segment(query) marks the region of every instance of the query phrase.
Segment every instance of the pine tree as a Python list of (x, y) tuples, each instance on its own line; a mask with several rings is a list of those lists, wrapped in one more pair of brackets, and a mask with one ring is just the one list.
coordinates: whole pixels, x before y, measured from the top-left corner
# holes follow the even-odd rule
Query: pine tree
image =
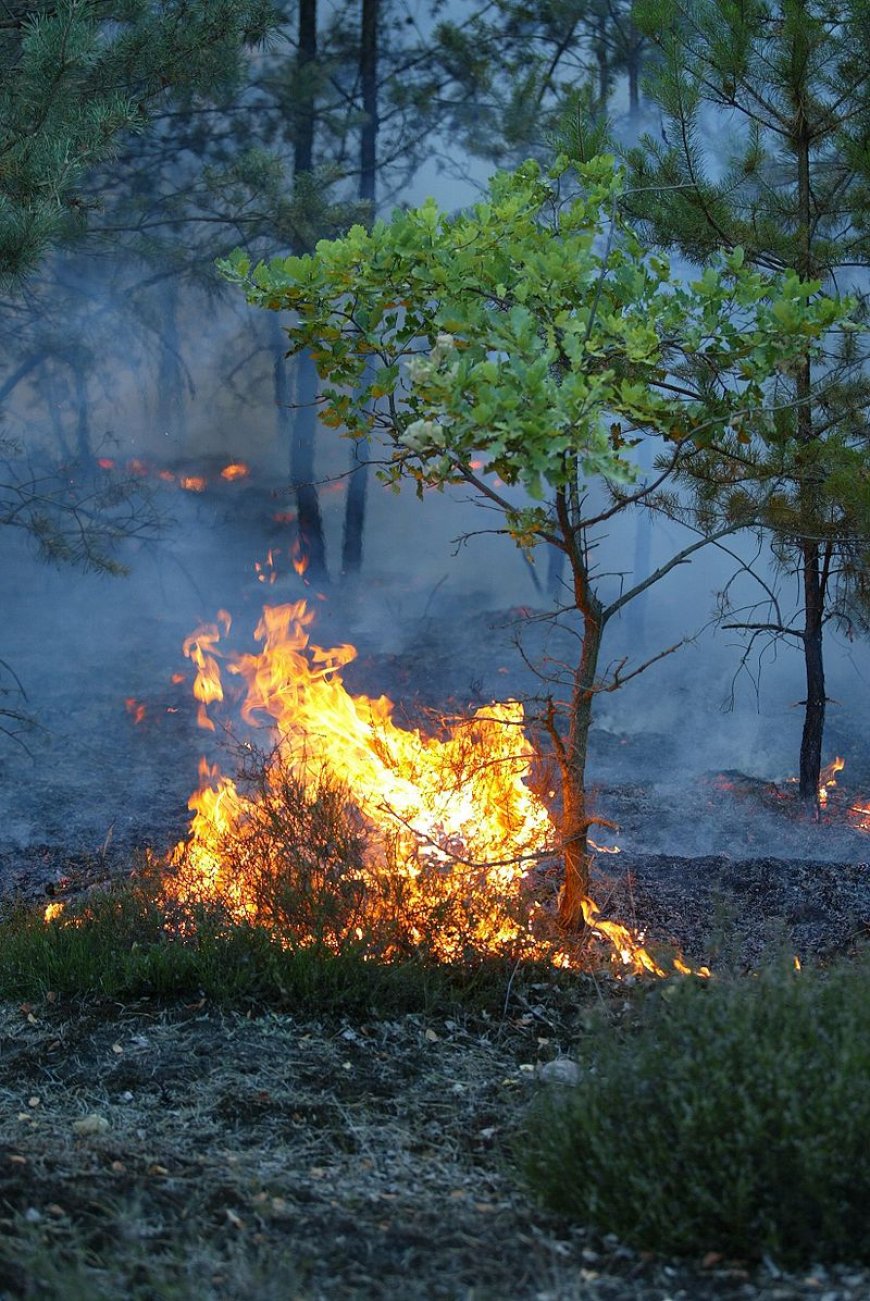
[[(661, 58), (648, 90), (662, 112), (662, 139), (647, 137), (630, 158), (633, 168), (632, 210), (658, 245), (677, 248), (698, 264), (718, 248), (742, 247), (748, 262), (766, 270), (790, 269), (834, 294), (854, 283), (854, 271), (870, 264), (867, 179), (870, 168), (870, 97), (867, 74), (870, 51), (870, 10), (864, 0), (833, 5), (816, 0), (730, 0), (726, 3), (645, 0), (636, 7), (636, 20), (658, 46)], [(866, 594), (870, 535), (870, 390), (859, 335), (849, 332), (832, 339), (826, 356), (814, 361), (807, 354), (779, 382), (782, 406), (776, 440), (762, 444), (744, 427), (709, 460), (700, 498), (710, 500), (720, 485), (732, 491), (735, 477), (779, 479), (781, 485), (765, 521), (778, 569), (799, 579), (800, 597), (792, 617), (772, 587), (740, 613), (730, 612), (728, 626), (743, 628), (752, 646), (759, 637), (788, 638), (801, 648), (805, 662), (807, 694), (800, 751), (800, 796), (806, 803), (817, 803), (825, 718), (824, 628), (832, 619), (851, 633), (860, 599)]]
[(243, 47), (264, 37), (271, 16), (266, 0), (130, 0), (110, 6), (88, 0), (58, 0), (54, 3), (14, 3), (5, 5), (0, 36), (0, 276), (9, 279), (34, 268), (49, 246), (80, 231), (95, 200), (85, 184), (88, 171), (111, 156), (123, 134), (143, 129), (155, 104), (171, 90), (187, 93), (210, 91), (240, 75)]

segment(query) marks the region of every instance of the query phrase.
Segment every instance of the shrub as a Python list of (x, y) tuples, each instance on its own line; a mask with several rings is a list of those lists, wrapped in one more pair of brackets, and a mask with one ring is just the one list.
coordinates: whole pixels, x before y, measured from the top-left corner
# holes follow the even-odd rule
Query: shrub
[(648, 998), (633, 1033), (596, 1033), (578, 1087), (541, 1099), (532, 1112), (521, 1159), (530, 1182), (548, 1206), (644, 1249), (690, 1254), (715, 1250), (745, 1259), (766, 1252), (789, 1265), (829, 1259), (870, 1260), (870, 1161), (870, 1000), (867, 996), (870, 962), (864, 957), (823, 974), (773, 972), (731, 983), (690, 981), (666, 986)]

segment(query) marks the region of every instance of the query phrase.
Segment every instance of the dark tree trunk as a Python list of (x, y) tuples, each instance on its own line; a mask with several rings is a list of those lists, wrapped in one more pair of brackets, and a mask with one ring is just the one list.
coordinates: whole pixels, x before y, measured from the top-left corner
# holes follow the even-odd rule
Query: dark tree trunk
[[(812, 458), (798, 455), (799, 472), (802, 477), (798, 487), (802, 515), (807, 536), (800, 543), (804, 606), (803, 647), (807, 688), (799, 767), (799, 792), (802, 802), (818, 807), (826, 699), (823, 651), (823, 630), (825, 597), (821, 563), (821, 546), (814, 533), (813, 523), (820, 515), (820, 493)], [(810, 180), (810, 157), (811, 141), (803, 94), (799, 91), (795, 98), (795, 126), (793, 143), (797, 167), (797, 270), (802, 279), (809, 280), (814, 272), (811, 247), (812, 229), (812, 198)], [(797, 439), (801, 448), (809, 449), (814, 439), (811, 360), (807, 354), (801, 359), (796, 380), (797, 415), (796, 424)]]
[[(373, 220), (376, 206), (378, 108), (378, 88), (377, 75), (379, 18), (380, 0), (362, 0), (359, 65), (363, 116), (360, 137), (360, 167), (359, 198), (369, 205), (370, 214)], [(342, 572), (346, 575), (358, 574), (362, 566), (362, 551), (367, 500), (369, 440), (361, 439), (353, 443), (345, 509), (342, 551)]]
[(299, 99), (297, 107), (294, 146), (294, 175), (310, 172), (313, 167), (313, 159), (316, 109), (314, 87), (310, 80), (317, 55), (317, 0), (300, 0), (298, 19), (298, 40), (297, 63), (301, 82)]
[(296, 409), (294, 413), (290, 463), (291, 485), (295, 496), (297, 511), (297, 562), (304, 567), (306, 576), (316, 582), (321, 583), (328, 580), (323, 524), (315, 476), (315, 447), (318, 422), (316, 402), (318, 390), (318, 377), (314, 363), (309, 353), (303, 352), (296, 359)]
[(807, 803), (818, 804), (826, 703), (826, 697), (823, 652), (823, 622), (824, 600), (820, 570), (820, 549), (817, 541), (803, 543), (802, 552), (805, 614), (803, 640), (807, 690), (805, 712), (800, 751), (800, 799)]
[(629, 118), (634, 119), (638, 116), (640, 109), (640, 78), (641, 72), (642, 38), (632, 23), (629, 29), (629, 44), (626, 61), (628, 80), (629, 108)]
[(362, 565), (363, 541), (367, 500), (369, 440), (365, 438), (353, 441), (351, 453), (351, 468), (347, 489), (342, 547), (342, 572), (346, 575), (358, 573)]
[(363, 118), (360, 139), (360, 173), (359, 198), (370, 203), (373, 216), (376, 198), (377, 143), (378, 124), (378, 87), (377, 80), (379, 12), (380, 0), (362, 0), (360, 59), (359, 63)]
[[(328, 580), (325, 540), (315, 475), (315, 448), (318, 423), (317, 416), (318, 375), (310, 353), (304, 352), (297, 355), (295, 366), (295, 389), (292, 418), (290, 422), (290, 481), (296, 504), (297, 532), (294, 561), (310, 580), (321, 583)], [(316, 111), (316, 94), (313, 75), (317, 54), (317, 0), (299, 0), (297, 68), (300, 76), (294, 140), (294, 179), (313, 170)], [(282, 346), (276, 358), (275, 388), (280, 420), (282, 406), (289, 415), (289, 399), (286, 363), (283, 358), (283, 336), (279, 330)]]

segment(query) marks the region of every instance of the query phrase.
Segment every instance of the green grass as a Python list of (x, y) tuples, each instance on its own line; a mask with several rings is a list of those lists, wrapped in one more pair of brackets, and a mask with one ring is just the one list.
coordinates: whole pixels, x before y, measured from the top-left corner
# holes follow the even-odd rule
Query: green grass
[(820, 1260), (870, 1260), (870, 972), (866, 956), (823, 973), (770, 970), (755, 979), (671, 983), (647, 999), (637, 1025), (630, 1032), (593, 1035), (580, 1056), (582, 1077), (578, 1087), (546, 1098), (531, 1115), (519, 1158), (532, 1185), (547, 1206), (645, 1249), (686, 1255), (717, 1251), (747, 1259), (766, 1251), (786, 1264), (801, 1265)]
[(47, 995), (128, 1000), (149, 996), (167, 1000), (204, 997), (221, 1006), (303, 1007), (311, 1012), (364, 1013), (432, 1012), (460, 1005), (470, 1008), (500, 1007), (511, 970), (505, 962), (495, 960), (463, 966), (442, 964), (422, 953), (391, 961), (375, 958), (365, 944), (346, 941), (338, 953), (323, 945), (287, 944), (278, 931), (232, 920), (219, 905), (202, 905), (177, 918), (159, 896), (159, 883), (146, 881), (120, 886), (68, 907), (60, 918), (46, 924), (41, 908), (15, 907), (0, 916), (0, 999), (40, 999)]

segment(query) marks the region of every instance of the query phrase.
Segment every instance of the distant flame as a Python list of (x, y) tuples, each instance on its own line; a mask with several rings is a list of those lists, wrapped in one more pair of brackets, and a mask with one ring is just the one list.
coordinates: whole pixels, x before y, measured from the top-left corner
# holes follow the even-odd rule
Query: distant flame
[(227, 464), (221, 471), (221, 476), (224, 480), (231, 481), (249, 476), (250, 471), (248, 466), (244, 463), (238, 462)]
[(46, 923), (50, 923), (60, 916), (65, 908), (65, 903), (61, 901), (57, 901), (48, 904), (44, 910), (43, 919)]
[(276, 564), (276, 557), (280, 554), (280, 550), (276, 548), (270, 548), (264, 562), (255, 562), (254, 567), (259, 582), (271, 585), (277, 580), (278, 574)]
[(186, 476), (179, 476), (178, 483), (183, 490), (198, 493), (204, 492), (207, 486), (207, 481), (203, 476), (191, 475)]
[[(520, 907), (538, 861), (553, 854), (552, 829), (546, 808), (527, 785), (534, 754), (523, 733), (523, 706), (514, 699), (479, 708), (471, 718), (452, 724), (442, 740), (393, 723), (393, 703), (385, 697), (349, 696), (340, 672), (357, 654), (350, 644), (327, 649), (311, 644), (308, 633), (314, 615), (303, 602), (265, 608), (254, 635), (263, 645), (259, 653), (224, 656), (216, 647), (221, 633), (216, 623), (202, 626), (185, 641), (183, 649), (198, 669), (194, 685), (202, 725), (214, 729), (205, 707), (224, 698), (218, 657), (226, 659), (228, 672), (243, 679), (246, 689), (241, 716), (252, 725), (265, 718), (273, 729), (279, 757), (313, 795), (324, 769), (346, 785), (358, 810), (392, 848), (390, 861), (406, 904), (423, 906), (447, 898), (450, 890), (476, 902), (474, 944), (480, 949), (499, 954), (507, 947), (563, 965), (572, 963), (569, 955), (539, 946)], [(241, 793), (234, 782), (203, 758), (200, 765), (200, 787), (191, 798), (191, 837), (177, 846), (171, 858), (181, 875), (166, 887), (181, 897), (217, 894), (242, 917), (256, 920), (257, 905), (243, 878), (240, 855), (226, 847), (239, 844), (265, 796)], [(627, 927), (602, 919), (596, 903), (586, 898), (582, 907), (588, 929), (610, 942), (624, 971), (665, 974)], [(444, 960), (461, 960), (468, 936), (443, 925), (434, 944)], [(225, 632), (230, 626), (226, 611), (218, 617)]]
[(107, 470), (115, 469), (116, 463), (114, 459), (106, 457), (102, 457), (97, 459), (97, 464), (100, 469)]
[(145, 704), (132, 697), (125, 698), (125, 708), (132, 718), (135, 725), (142, 723), (146, 716), (147, 709)]

